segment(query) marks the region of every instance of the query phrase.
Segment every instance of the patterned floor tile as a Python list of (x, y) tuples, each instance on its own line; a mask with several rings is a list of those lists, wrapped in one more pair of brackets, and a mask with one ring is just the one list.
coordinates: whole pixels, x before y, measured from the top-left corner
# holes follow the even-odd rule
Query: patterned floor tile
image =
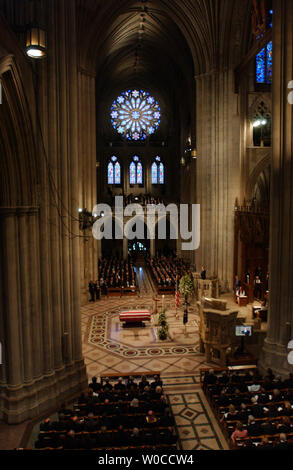
[(198, 445), (198, 441), (194, 439), (190, 440), (186, 440), (182, 441), (182, 450), (193, 450), (197, 449)]
[(188, 439), (194, 439), (196, 438), (195, 433), (192, 427), (190, 426), (179, 426), (178, 429), (179, 436), (181, 440)]
[(104, 355), (103, 357), (98, 360), (98, 362), (106, 367), (112, 368), (116, 368), (117, 365), (122, 362), (122, 358), (118, 358), (110, 355)]
[(200, 425), (196, 426), (196, 431), (199, 437), (199, 438), (208, 437), (214, 436), (215, 433), (214, 432), (211, 427), (212, 426), (206, 425)]
[(200, 441), (200, 448), (203, 450), (221, 450), (221, 448), (219, 445), (218, 441), (214, 438), (210, 438), (208, 439), (204, 439)]
[(127, 361), (123, 361), (121, 362), (115, 366), (115, 370), (116, 370), (122, 373), (131, 373), (135, 371), (138, 373), (140, 370), (139, 366), (131, 362)]
[(168, 395), (169, 399), (169, 400), (172, 406), (173, 405), (184, 404), (183, 396), (179, 394), (177, 395)]
[(189, 394), (185, 395), (186, 404), (187, 403), (189, 404), (194, 403), (198, 403), (200, 401), (199, 398), (198, 394)]

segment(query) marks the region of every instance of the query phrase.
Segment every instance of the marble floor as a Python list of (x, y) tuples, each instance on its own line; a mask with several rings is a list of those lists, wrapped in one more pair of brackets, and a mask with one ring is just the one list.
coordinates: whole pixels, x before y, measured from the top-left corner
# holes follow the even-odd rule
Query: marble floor
[(207, 366), (204, 355), (199, 353), (198, 317), (193, 306), (189, 308), (189, 319), (186, 329), (183, 324), (183, 310), (179, 309), (176, 313), (173, 296), (165, 297), (164, 305), (169, 326), (169, 339), (162, 342), (158, 337), (157, 315), (153, 315), (150, 324), (146, 323), (145, 327), (123, 328), (119, 320), (119, 313), (121, 309), (146, 308), (152, 310), (153, 299), (148, 296), (139, 297), (115, 298), (103, 299), (93, 304), (87, 305), (82, 308), (83, 351), (89, 379), (94, 375), (118, 373), (141, 373), (156, 371), (164, 375), (173, 374), (199, 373), (199, 368)]

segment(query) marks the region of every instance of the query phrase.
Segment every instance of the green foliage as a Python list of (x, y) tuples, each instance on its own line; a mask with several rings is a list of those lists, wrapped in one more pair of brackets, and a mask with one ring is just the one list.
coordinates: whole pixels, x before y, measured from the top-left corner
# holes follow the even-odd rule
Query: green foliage
[(166, 340), (168, 336), (168, 326), (166, 323), (166, 325), (161, 327), (158, 331), (158, 336), (160, 340)]
[(158, 323), (160, 326), (165, 326), (167, 323), (165, 311), (161, 311), (159, 314)]
[(190, 276), (186, 274), (180, 279), (179, 286), (179, 288), (180, 294), (185, 296), (192, 295), (194, 292), (194, 285), (192, 280)]
[(168, 337), (168, 331), (169, 329), (166, 316), (165, 311), (161, 311), (159, 314), (158, 323), (160, 327), (158, 331), (158, 336), (160, 340), (166, 340)]

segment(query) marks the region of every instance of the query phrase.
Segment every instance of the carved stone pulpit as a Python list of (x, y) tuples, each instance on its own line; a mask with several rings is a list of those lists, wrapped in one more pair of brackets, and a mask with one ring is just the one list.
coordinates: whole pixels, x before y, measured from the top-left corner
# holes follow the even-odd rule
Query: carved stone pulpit
[(201, 301), (197, 303), (200, 313), (200, 332), (201, 352), (205, 353), (207, 363), (208, 362), (216, 362), (222, 366), (226, 366), (226, 358), (228, 353), (231, 349), (234, 341), (236, 321), (238, 310), (232, 309), (227, 309), (227, 302), (217, 299), (211, 299), (203, 298)]
[(197, 277), (194, 281), (195, 293), (196, 299), (200, 301), (203, 297), (218, 298), (219, 296), (219, 283), (218, 279), (207, 279), (203, 280), (203, 279)]

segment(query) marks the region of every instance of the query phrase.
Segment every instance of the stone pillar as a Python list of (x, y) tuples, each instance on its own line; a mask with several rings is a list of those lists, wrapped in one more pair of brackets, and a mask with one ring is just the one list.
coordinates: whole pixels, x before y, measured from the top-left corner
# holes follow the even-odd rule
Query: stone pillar
[(196, 77), (197, 101), (197, 143), (198, 157), (196, 162), (197, 174), (196, 190), (197, 194), (197, 202), (200, 206), (201, 214), (201, 234), (200, 247), (196, 253), (195, 260), (197, 268), (202, 265), (206, 265), (208, 274), (218, 276), (223, 290), (232, 289), (233, 269), (233, 260), (231, 256), (234, 240), (234, 204), (240, 188), (240, 174), (239, 167), (240, 161), (239, 150), (240, 124), (237, 107), (237, 96), (234, 92), (233, 82), (234, 78), (233, 70), (224, 70), (214, 70), (204, 75)]
[(289, 92), (288, 85), (293, 79), (293, 32), (292, 28), (293, 20), (293, 3), (289, 0), (275, 0), (274, 5), (273, 55), (273, 146), (270, 215), (270, 307), (268, 319), (268, 333), (265, 342), (261, 362), (263, 368), (271, 367), (277, 373), (283, 375), (293, 371), (293, 365), (288, 364), (288, 343), (293, 337), (293, 291), (292, 287), (293, 271), (292, 255), (293, 239), (293, 219), (292, 215), (293, 199), (293, 159), (292, 150), (293, 106), (289, 104), (288, 97)]
[[(79, 155), (78, 162), (78, 174), (79, 178), (78, 199), (77, 203), (78, 207), (85, 208), (91, 213), (97, 203), (96, 156), (96, 119), (95, 90), (95, 75), (79, 67), (78, 76), (78, 144), (77, 142)], [(91, 279), (97, 280), (98, 274), (98, 242), (93, 237), (90, 229), (80, 233), (80, 273), (81, 283), (80, 287), (81, 293), (81, 303), (84, 304), (88, 301), (88, 284)]]

